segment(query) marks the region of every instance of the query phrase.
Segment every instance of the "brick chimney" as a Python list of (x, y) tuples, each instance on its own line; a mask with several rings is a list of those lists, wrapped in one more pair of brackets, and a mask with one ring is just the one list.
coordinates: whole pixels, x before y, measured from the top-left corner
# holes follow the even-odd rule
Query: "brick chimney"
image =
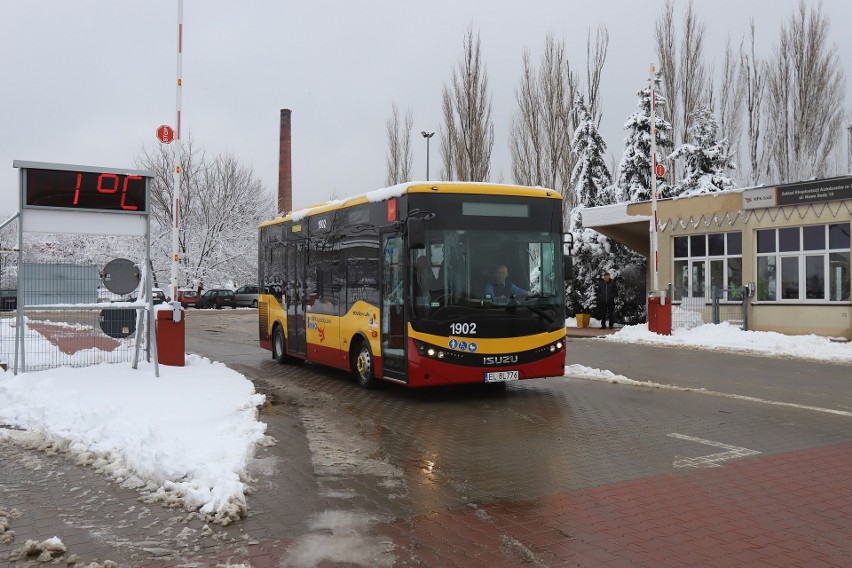
[(280, 113), (280, 134), (279, 159), (278, 211), (281, 213), (286, 213), (292, 210), (292, 176), (291, 153), (291, 109), (282, 109)]

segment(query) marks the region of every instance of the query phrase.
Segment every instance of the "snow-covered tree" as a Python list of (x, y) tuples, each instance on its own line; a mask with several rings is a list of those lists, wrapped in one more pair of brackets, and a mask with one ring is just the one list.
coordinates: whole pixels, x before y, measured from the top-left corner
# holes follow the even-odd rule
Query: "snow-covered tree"
[[(0, 230), (0, 289), (12, 289), (17, 288), (17, 264), (18, 256), (15, 248), (18, 243), (18, 219), (8, 224)], [(0, 222), (4, 222), (11, 216), (4, 213), (0, 213)]]
[[(181, 222), (179, 237), (179, 285), (194, 288), (257, 282), (257, 224), (274, 216), (274, 198), (263, 186), (250, 167), (243, 165), (234, 155), (222, 154), (209, 158), (192, 143), (190, 136), (182, 151)], [(162, 286), (169, 281), (172, 254), (171, 233), (172, 221), (173, 149), (158, 143), (154, 148), (144, 148), (137, 162), (140, 168), (152, 171), (155, 175), (151, 185), (152, 253), (155, 280)]]
[(606, 146), (596, 127), (596, 123), (581, 96), (574, 105), (573, 112), (578, 122), (578, 126), (573, 135), (572, 150), (576, 164), (572, 172), (570, 180), (577, 205), (571, 212), (569, 226), (573, 239), (572, 251), (574, 270), (573, 277), (568, 286), (568, 302), (574, 313), (591, 313), (597, 308), (595, 294), (597, 281), (604, 271), (614, 270), (610, 240), (594, 230), (584, 228), (582, 224), (582, 213), (586, 208), (611, 203), (613, 198), (607, 191), (611, 186), (611, 177), (604, 158)]
[[(628, 134), (625, 138), (625, 147), (619, 167), (618, 182), (604, 190), (605, 195), (598, 204), (607, 203), (609, 194), (616, 203), (641, 201), (651, 199), (651, 154), (650, 150), (651, 132), (650, 125), (651, 103), (650, 79), (648, 87), (638, 92), (639, 100), (638, 104), (639, 110), (629, 117), (625, 124)], [(608, 242), (608, 247), (601, 247), (597, 253), (604, 256), (597, 260), (596, 274), (590, 275), (591, 281), (596, 283), (604, 270), (608, 270), (618, 284), (619, 292), (616, 298), (616, 318), (626, 323), (639, 323), (645, 319), (646, 291), (646, 259), (640, 254), (617, 242)], [(660, 163), (660, 152), (671, 147), (671, 126), (662, 116), (662, 108), (666, 101), (657, 91), (655, 96), (656, 104), (656, 128), (657, 162)], [(666, 197), (669, 190), (662, 180), (658, 185), (658, 197)], [(659, 86), (660, 74), (656, 74), (655, 85)], [(580, 210), (574, 213), (582, 217)]]
[(573, 270), (572, 279), (567, 284), (567, 301), (569, 313), (596, 313), (598, 307), (596, 303), (596, 290), (597, 282), (604, 271), (614, 272), (615, 268), (610, 239), (596, 231), (583, 227), (582, 216), (586, 206), (579, 205), (572, 210), (570, 220), (570, 232), (573, 238), (572, 256), (573, 260)]
[[(625, 146), (619, 169), (616, 194), (616, 202), (632, 202), (651, 200), (651, 153), (650, 149), (651, 135), (650, 123), (651, 105), (650, 79), (649, 85), (637, 93), (639, 100), (637, 105), (639, 109), (628, 118), (624, 127), (629, 132), (625, 139)], [(656, 145), (658, 152), (657, 163), (660, 163), (659, 152), (672, 147), (670, 123), (662, 117), (662, 109), (667, 101), (659, 94), (660, 72), (655, 75), (656, 105)], [(665, 197), (667, 193), (667, 185), (662, 181), (657, 185), (658, 197)]]
[(712, 112), (706, 108), (699, 108), (693, 115), (690, 131), (691, 143), (685, 143), (680, 146), (669, 156), (669, 160), (681, 159), (684, 163), (684, 178), (678, 181), (672, 191), (673, 195), (686, 196), (718, 192), (735, 187), (735, 182), (725, 174), (726, 170), (735, 168), (727, 140), (717, 140), (717, 124)]
[(585, 104), (583, 97), (580, 97), (574, 106), (573, 110), (577, 118), (578, 126), (573, 135), (572, 148), (576, 161), (574, 168), (571, 174), (570, 185), (574, 188), (576, 204), (588, 207), (610, 204), (614, 196), (607, 194), (607, 189), (611, 184), (611, 176), (605, 161), (606, 144), (599, 133), (594, 119)]

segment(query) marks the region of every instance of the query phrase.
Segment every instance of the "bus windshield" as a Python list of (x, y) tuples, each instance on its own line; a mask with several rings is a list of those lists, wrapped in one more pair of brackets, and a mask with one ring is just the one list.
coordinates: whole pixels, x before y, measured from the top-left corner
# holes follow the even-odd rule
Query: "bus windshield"
[(562, 264), (560, 235), (554, 232), (499, 229), (426, 230), (426, 248), (410, 250), (410, 295), (413, 320), (426, 321), (448, 321), (455, 317), (470, 315), (486, 316), (490, 314), (504, 318), (507, 312), (533, 316), (552, 324), (563, 325), (564, 316), (561, 312), (563, 291)]

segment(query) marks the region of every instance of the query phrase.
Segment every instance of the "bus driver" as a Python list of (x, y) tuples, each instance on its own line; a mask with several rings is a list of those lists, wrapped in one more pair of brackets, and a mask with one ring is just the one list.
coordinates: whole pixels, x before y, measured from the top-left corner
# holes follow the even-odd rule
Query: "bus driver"
[(493, 282), (486, 284), (485, 291), (486, 298), (490, 298), (495, 301), (500, 301), (504, 302), (510, 298), (525, 298), (529, 292), (521, 288), (512, 283), (508, 278), (508, 269), (506, 265), (498, 265), (494, 274)]

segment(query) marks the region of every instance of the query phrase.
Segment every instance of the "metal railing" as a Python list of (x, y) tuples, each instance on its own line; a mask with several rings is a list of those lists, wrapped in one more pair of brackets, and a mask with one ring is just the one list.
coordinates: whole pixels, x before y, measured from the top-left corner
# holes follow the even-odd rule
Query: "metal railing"
[[(748, 286), (721, 288), (713, 286), (708, 296), (695, 296), (683, 297), (672, 302), (672, 329), (685, 328), (690, 328), (709, 323), (718, 324), (724, 321), (737, 326), (744, 330), (748, 330), (748, 308), (749, 290)], [(673, 286), (669, 283), (669, 298)]]
[(152, 348), (150, 307), (145, 300), (129, 297), (108, 299), (103, 290), (98, 288), (99, 278), (97, 268), (87, 263), (62, 262), (58, 263), (23, 263), (15, 281), (0, 273), (0, 287), (7, 292), (0, 307), (0, 365), (13, 372), (30, 372), (59, 367), (82, 367), (105, 363), (131, 362), (135, 367), (140, 358), (150, 361)]
[(150, 353), (147, 310), (143, 307), (125, 307), (121, 303), (87, 306), (18, 306), (14, 311), (5, 311), (0, 314), (0, 362), (4, 362), (10, 371), (29, 372), (59, 367), (84, 367), (102, 363), (137, 362), (141, 351), (147, 360)]

